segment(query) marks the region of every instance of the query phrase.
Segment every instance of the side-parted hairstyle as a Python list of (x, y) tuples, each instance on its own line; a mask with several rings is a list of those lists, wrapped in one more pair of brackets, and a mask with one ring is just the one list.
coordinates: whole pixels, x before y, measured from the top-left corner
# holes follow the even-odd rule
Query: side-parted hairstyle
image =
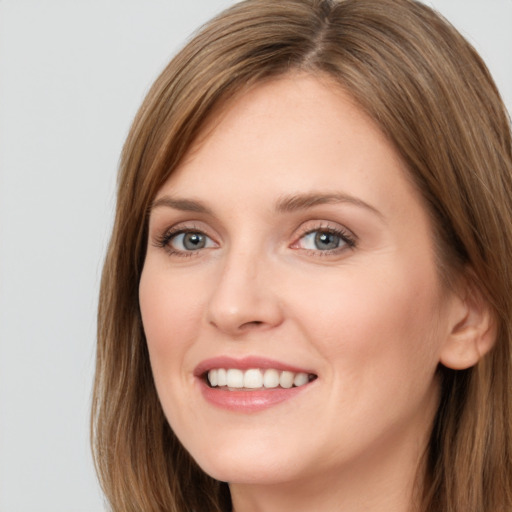
[(471, 282), (491, 307), (497, 333), (494, 348), (473, 368), (458, 371), (440, 367), (441, 397), (425, 459), (427, 474), (418, 484), (420, 495), (418, 510), (425, 512), (503, 512), (512, 510), (512, 153), (510, 120), (489, 72), (473, 48), (450, 24), (428, 7), (413, 0), (248, 0), (238, 3), (207, 24), (169, 64), (151, 88), (134, 121), (121, 157), (115, 222), (103, 272), (99, 305), (97, 363), (92, 413), (92, 443), (98, 474), (111, 509), (117, 512), (225, 512), (230, 510), (229, 488), (204, 473), (177, 440), (162, 411), (154, 386), (138, 302), (138, 288), (147, 246), (148, 212), (157, 192), (182, 159), (208, 120), (211, 124), (224, 103), (261, 82), (294, 72), (325, 76), (345, 90), (382, 131), (403, 158), (432, 218), (440, 277), (450, 286), (461, 277)]

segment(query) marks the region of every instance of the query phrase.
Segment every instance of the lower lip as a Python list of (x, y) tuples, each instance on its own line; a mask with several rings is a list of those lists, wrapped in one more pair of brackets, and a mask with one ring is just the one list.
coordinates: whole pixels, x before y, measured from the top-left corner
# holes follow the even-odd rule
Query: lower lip
[(282, 388), (277, 388), (248, 391), (230, 391), (226, 389), (216, 388), (209, 387), (204, 381), (200, 380), (201, 391), (204, 398), (210, 403), (218, 407), (232, 411), (248, 413), (264, 410), (291, 399), (309, 387), (309, 383), (303, 386), (286, 389)]

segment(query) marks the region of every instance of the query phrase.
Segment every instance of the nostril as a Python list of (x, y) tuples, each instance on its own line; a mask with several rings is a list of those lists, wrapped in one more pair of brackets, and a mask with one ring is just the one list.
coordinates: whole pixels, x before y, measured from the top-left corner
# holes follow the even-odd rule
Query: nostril
[(251, 321), (245, 323), (240, 326), (241, 329), (245, 329), (247, 330), (253, 328), (259, 327), (259, 326), (264, 324), (264, 322), (260, 321)]

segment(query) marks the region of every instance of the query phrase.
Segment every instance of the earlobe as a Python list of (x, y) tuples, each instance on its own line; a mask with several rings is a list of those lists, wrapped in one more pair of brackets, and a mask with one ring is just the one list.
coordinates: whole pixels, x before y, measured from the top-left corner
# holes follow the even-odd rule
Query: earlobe
[(445, 343), (441, 350), (440, 361), (446, 367), (457, 370), (467, 369), (477, 364), (480, 359), (491, 349), (494, 344), (496, 335), (495, 323), (490, 305), (475, 285), (466, 283), (464, 295), (454, 297), (451, 306), (451, 326)]

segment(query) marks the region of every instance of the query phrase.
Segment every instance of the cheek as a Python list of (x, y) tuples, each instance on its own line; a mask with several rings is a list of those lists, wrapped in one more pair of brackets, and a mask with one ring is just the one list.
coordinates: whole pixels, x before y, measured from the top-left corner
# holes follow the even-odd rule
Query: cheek
[(352, 284), (346, 279), (344, 293), (337, 287), (339, 299), (328, 303), (322, 308), (317, 297), (309, 303), (315, 305), (308, 318), (315, 321), (314, 335), (317, 349), (328, 363), (327, 369), (333, 425), (338, 423), (341, 410), (346, 423), (359, 430), (361, 437), (377, 432), (377, 437), (405, 425), (418, 425), (418, 429), (429, 422), (437, 406), (438, 398), (438, 384), (435, 376), (438, 364), (437, 347), (439, 341), (436, 314), (437, 303), (432, 284), (412, 276), (399, 280), (396, 276), (390, 281), (383, 279), (375, 281), (369, 272), (365, 278), (360, 277)]
[(139, 301), (152, 372), (159, 399), (168, 421), (172, 425), (189, 424), (194, 415), (194, 408), (189, 406), (194, 402), (193, 390), (194, 386), (190, 386), (193, 363), (188, 360), (189, 349), (196, 337), (201, 315), (201, 306), (190, 290), (194, 289), (189, 278), (186, 283), (175, 278), (166, 267), (149, 260), (144, 267), (139, 287)]
[(374, 271), (370, 264), (361, 269), (355, 268), (325, 281), (322, 287), (309, 285), (310, 294), (303, 300), (297, 315), (309, 336), (314, 339), (318, 351), (336, 367), (336, 374), (372, 380), (380, 386), (385, 382), (398, 384), (397, 380), (415, 382), (420, 374), (426, 383), (431, 380), (438, 363), (438, 351), (442, 338), (440, 325), (438, 280), (430, 265), (425, 265), (423, 272), (420, 265), (395, 264), (381, 265)]
[(190, 341), (194, 337), (200, 323), (202, 307), (196, 294), (193, 301), (192, 294), (186, 290), (194, 289), (190, 279), (185, 282), (173, 278), (169, 273), (169, 269), (163, 269), (149, 261), (144, 268), (139, 287), (139, 300), (143, 324), (155, 380), (157, 384), (162, 375), (169, 374), (169, 369), (183, 365), (182, 355)]

